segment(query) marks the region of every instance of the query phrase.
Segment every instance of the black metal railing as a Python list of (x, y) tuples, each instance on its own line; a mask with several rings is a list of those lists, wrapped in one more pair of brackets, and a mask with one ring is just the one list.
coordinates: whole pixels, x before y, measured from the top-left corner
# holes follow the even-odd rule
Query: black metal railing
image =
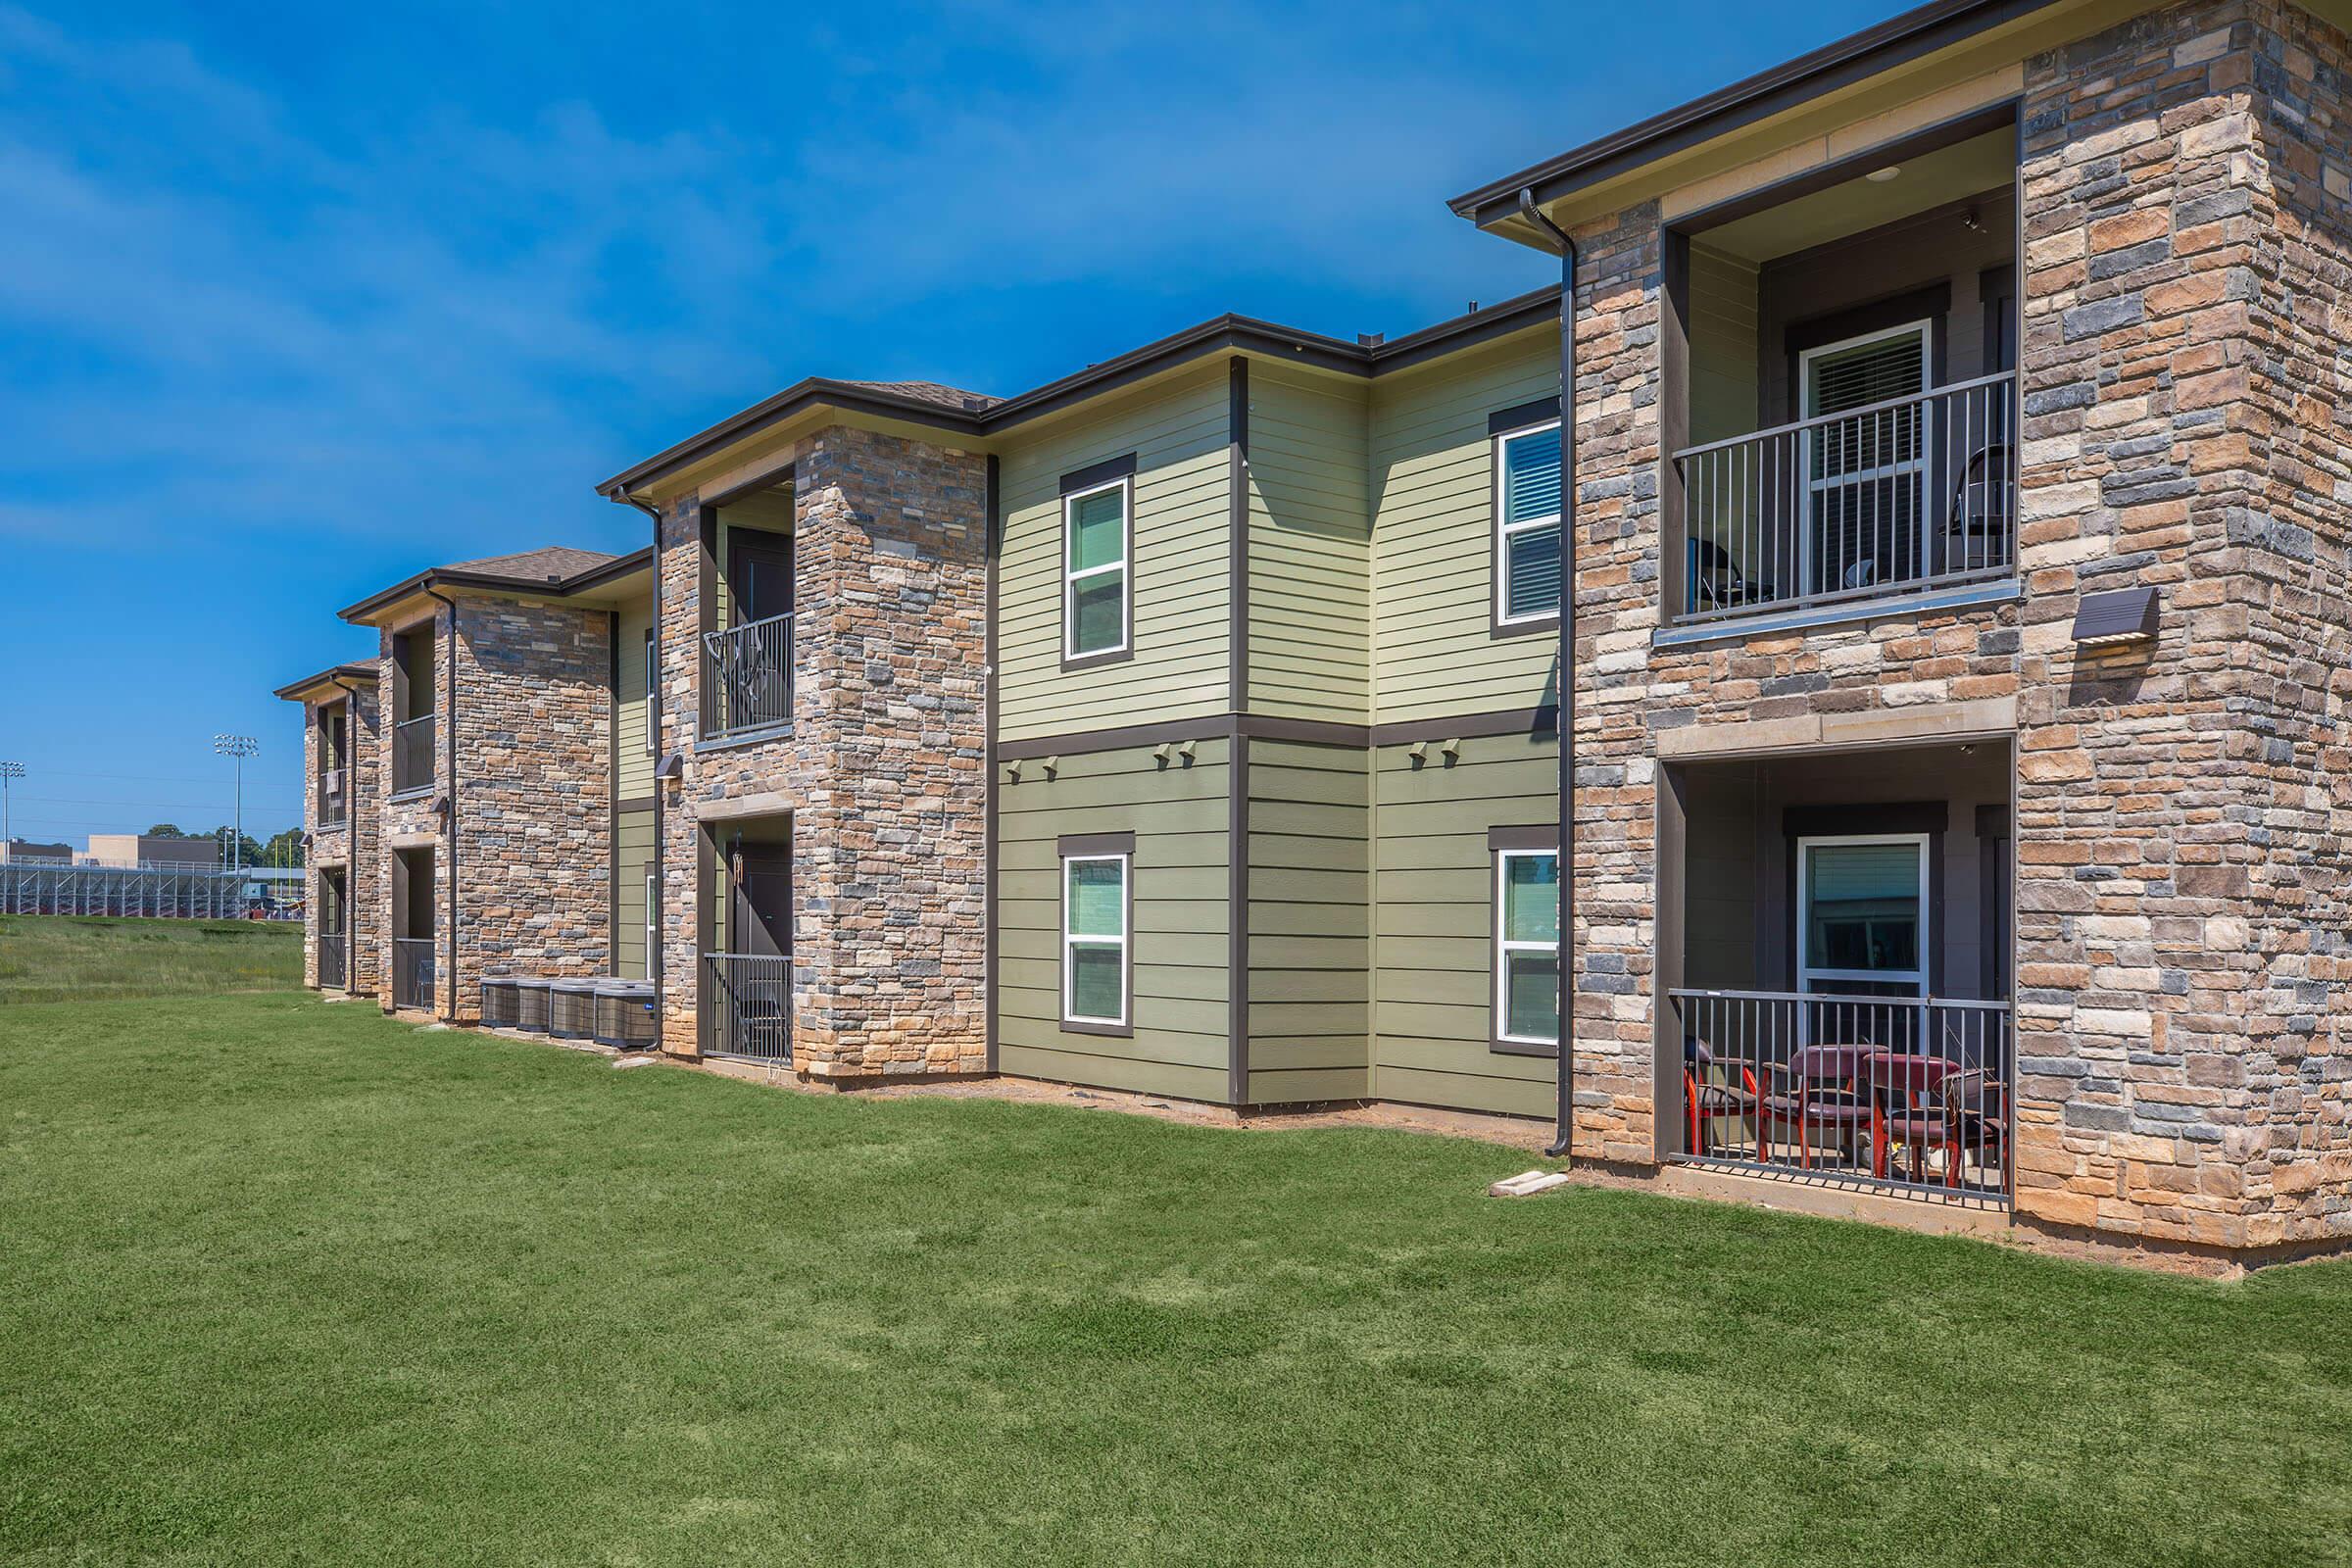
[(703, 955), (699, 980), (698, 1016), (701, 1049), (705, 1054), (780, 1064), (792, 1061), (792, 960), (782, 956), (715, 953)]
[(347, 824), (349, 808), (348, 793), (349, 769), (337, 767), (321, 770), (318, 782), (318, 825), (323, 828), (338, 828)]
[(431, 938), (396, 938), (393, 942), (393, 999), (396, 1008), (431, 1009), (435, 999), (435, 941)]
[(1925, 998), (1680, 990), (1669, 993), (1682, 1042), (1680, 1123), (1685, 1160), (1799, 1173), (1946, 1200), (2005, 1200), (2012, 1190), (2010, 1089), (2014, 1062), (2012, 1014), (2008, 1004)]
[(791, 721), (793, 710), (793, 615), (781, 614), (704, 634), (700, 693), (700, 734), (705, 739), (785, 726)]
[(399, 793), (429, 788), (435, 779), (435, 714), (428, 713), (396, 723), (393, 727), (392, 792)]
[(320, 990), (347, 990), (349, 974), (348, 931), (320, 929), (318, 940), (317, 976)]
[(2003, 373), (1691, 448), (1673, 455), (1681, 491), (1680, 516), (1670, 517), (1668, 549), (1682, 553), (1684, 583), (1671, 616), (1678, 624), (1724, 620), (2005, 576), (2013, 570), (2016, 527), (2016, 377)]

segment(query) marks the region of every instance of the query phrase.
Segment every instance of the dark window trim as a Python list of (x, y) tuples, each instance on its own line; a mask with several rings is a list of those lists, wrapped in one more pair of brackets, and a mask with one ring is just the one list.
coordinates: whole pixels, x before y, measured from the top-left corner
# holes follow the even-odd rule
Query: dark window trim
[(1560, 416), (1560, 398), (1552, 396), (1491, 413), (1488, 421), (1489, 439), (1532, 426), (1558, 420)]
[[(1488, 458), (1491, 469), (1489, 487), (1490, 580), (1488, 591), (1491, 640), (1536, 635), (1559, 637), (1560, 611), (1505, 621), (1503, 612), (1507, 575), (1501, 498), (1501, 446), (1505, 437), (1532, 431), (1547, 423), (1560, 423), (1560, 400), (1555, 395), (1490, 414), (1489, 419)], [(1559, 526), (1566, 527), (1567, 499), (1563, 493)], [(1562, 441), (1568, 439), (1563, 426)]]
[(1066, 858), (1116, 854), (1133, 855), (1138, 836), (1132, 831), (1102, 833), (1061, 835), (1056, 840), (1057, 857)]
[[(1064, 475), (1057, 499), (1060, 526), (1056, 574), (1058, 612), (1057, 638), (1061, 671), (1068, 673), (1131, 661), (1135, 656), (1135, 614), (1137, 584), (1137, 490), (1135, 454), (1130, 454)], [(1118, 484), (1123, 493), (1122, 646), (1112, 651), (1071, 655), (1071, 604), (1069, 557), (1071, 513), (1070, 500), (1075, 494)]]
[[(1057, 840), (1056, 873), (1057, 877), (1055, 949), (1056, 978), (1056, 1021), (1061, 1033), (1109, 1038), (1132, 1038), (1135, 1033), (1134, 976), (1136, 964), (1134, 834), (1071, 835)], [(1122, 956), (1123, 1024), (1072, 1019), (1066, 1015), (1070, 1006), (1068, 954), (1068, 861), (1074, 858), (1106, 858), (1112, 856), (1123, 857), (1122, 896), (1124, 904)], [(1060, 845), (1092, 839), (1115, 840), (1125, 838), (1127, 847), (1065, 851)]]
[(1135, 477), (1138, 471), (1138, 454), (1130, 452), (1061, 475), (1058, 484), (1058, 495), (1065, 498), (1075, 492), (1092, 489), (1115, 479)]
[(1487, 975), (1487, 1008), (1489, 1015), (1489, 1049), (1492, 1054), (1552, 1060), (1558, 1056), (1558, 1043), (1544, 1044), (1504, 1038), (1501, 997), (1502, 982), (1501, 944), (1501, 865), (1504, 853), (1539, 853), (1558, 857), (1558, 823), (1525, 827), (1491, 827), (1486, 869), (1488, 884)]

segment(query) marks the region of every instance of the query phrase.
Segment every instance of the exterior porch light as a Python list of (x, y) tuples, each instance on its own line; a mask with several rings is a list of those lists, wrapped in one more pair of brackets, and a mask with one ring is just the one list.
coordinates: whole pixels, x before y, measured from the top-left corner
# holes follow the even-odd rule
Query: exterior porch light
[(2145, 585), (2082, 596), (2071, 635), (2079, 648), (2109, 648), (2153, 641), (2158, 633), (2158, 595), (2155, 586)]
[(1900, 166), (1888, 166), (1869, 172), (1865, 177), (1869, 182), (1883, 184), (1896, 179), (1902, 172)]

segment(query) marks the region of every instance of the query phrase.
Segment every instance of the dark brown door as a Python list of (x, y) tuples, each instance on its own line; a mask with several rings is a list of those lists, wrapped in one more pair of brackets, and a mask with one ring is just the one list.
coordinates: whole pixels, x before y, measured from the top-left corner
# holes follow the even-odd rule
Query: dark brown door
[(728, 951), (739, 954), (778, 956), (792, 956), (792, 888), (789, 851), (777, 846), (748, 845), (738, 847), (730, 899)]
[(790, 536), (746, 532), (730, 532), (728, 578), (732, 599), (731, 624), (739, 625), (789, 613), (793, 611), (793, 545)]

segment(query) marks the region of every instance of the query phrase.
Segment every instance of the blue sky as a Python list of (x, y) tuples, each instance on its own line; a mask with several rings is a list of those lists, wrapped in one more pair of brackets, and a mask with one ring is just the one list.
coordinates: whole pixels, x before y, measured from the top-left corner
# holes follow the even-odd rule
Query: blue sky
[(929, 378), (1008, 394), (1229, 309), (1329, 332), (1400, 331), (1547, 281), (1553, 264), (1452, 219), (1444, 198), (1880, 20), (1894, 0), (1828, 0), (1800, 14), (1703, 0), (1614, 6), (1113, 5), (761, 7), (44, 5), (0, 4), (0, 758), (24, 761), (13, 825), (28, 838), (226, 820), (230, 782), (209, 740), (220, 729), (258, 735), (245, 819), (255, 838), (299, 819), (299, 716), (269, 689), (373, 644), (332, 611), (426, 564), (558, 542), (619, 551), (642, 544), (642, 519), (594, 496), (592, 482), (805, 374)]

